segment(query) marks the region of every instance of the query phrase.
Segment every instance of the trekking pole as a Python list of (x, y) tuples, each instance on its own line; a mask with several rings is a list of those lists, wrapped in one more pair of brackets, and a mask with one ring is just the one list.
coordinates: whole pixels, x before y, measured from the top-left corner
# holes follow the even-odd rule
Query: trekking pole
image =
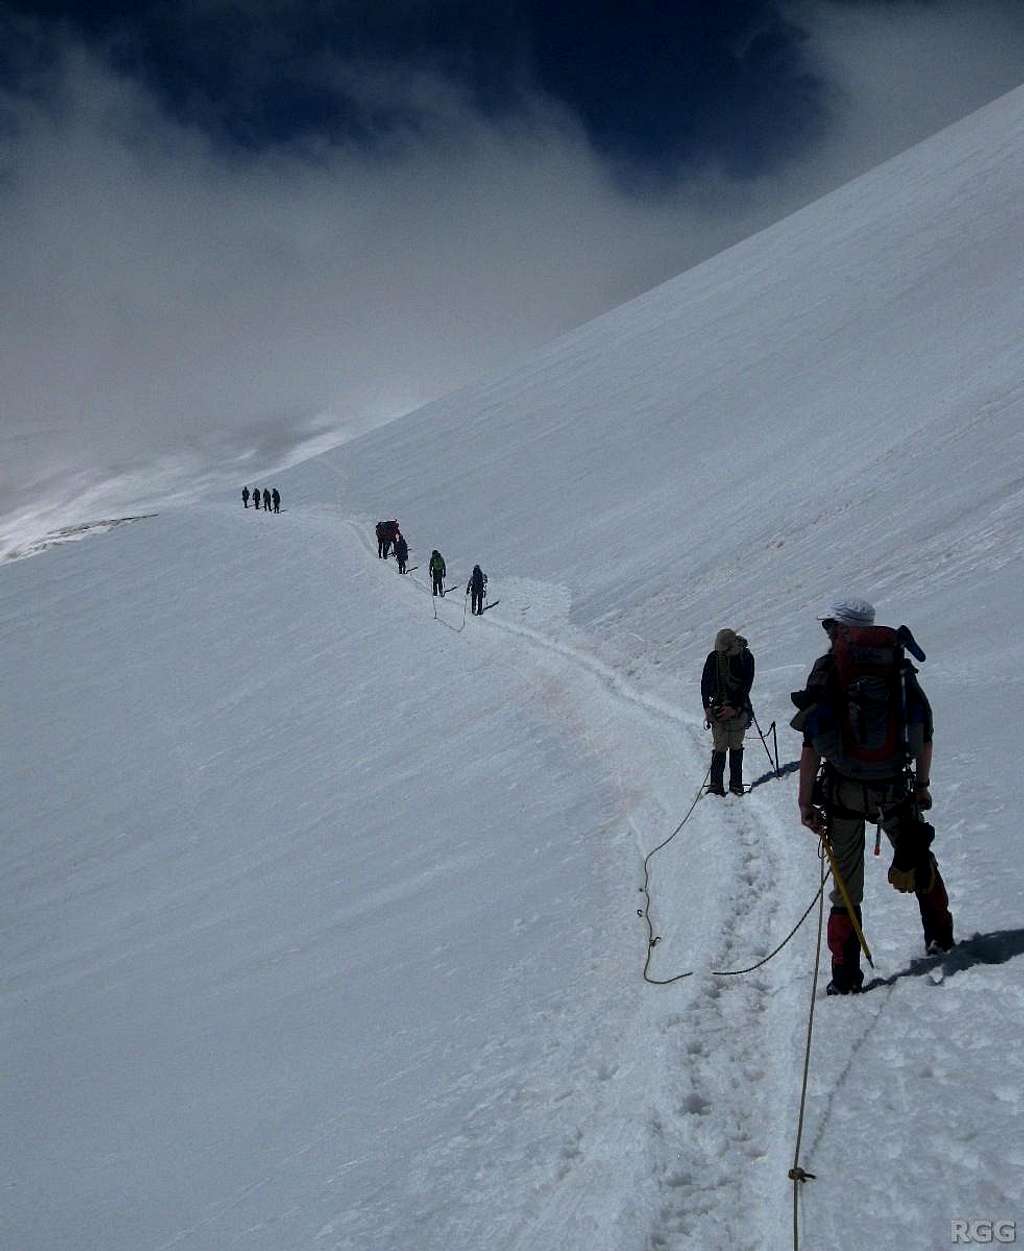
[(830, 839), (827, 831), (821, 834), (821, 841), (828, 859), (830, 868), (862, 950), (870, 966), (874, 968), (873, 959), (865, 938), (853, 904), (852, 903), (844, 880), (838, 868)]
[(773, 733), (773, 737), (775, 748), (774, 759), (772, 753), (767, 744), (765, 735), (762, 731), (757, 721), (756, 715), (751, 708), (751, 714), (753, 722), (768, 756), (770, 763), (773, 767), (777, 779), (781, 776), (778, 759), (776, 723), (774, 720), (769, 727), (769, 732)]

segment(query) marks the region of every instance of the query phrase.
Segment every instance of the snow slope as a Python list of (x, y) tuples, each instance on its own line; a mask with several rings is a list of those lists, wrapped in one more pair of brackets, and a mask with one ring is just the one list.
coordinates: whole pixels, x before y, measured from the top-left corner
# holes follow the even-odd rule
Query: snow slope
[[(865, 917), (879, 981), (868, 996), (818, 1004), (802, 1164), (818, 1176), (802, 1197), (803, 1246), (841, 1251), (949, 1246), (951, 1220), (1024, 1220), (1020, 1204), (1024, 911), (1010, 804), (1021, 696), (1022, 325), (1024, 92), (1015, 92), (799, 214), (560, 341), (509, 372), (293, 469), (278, 480), (287, 512), (267, 518), (226, 499), (143, 519), (0, 570), (0, 633), (6, 674), (2, 745), (3, 1084), (0, 1114), (5, 1185), (0, 1244), (20, 1248), (308, 1248), (440, 1251), (455, 1248), (758, 1249), (788, 1245), (791, 1159), (814, 944), (812, 921), (766, 968), (745, 977), (713, 977), (766, 955), (810, 903), (819, 877), (813, 842), (795, 820), (795, 777), (762, 781), (767, 758), (748, 738), (749, 797), (701, 803), (652, 865), (653, 976), (695, 975), (659, 989), (642, 982), (641, 859), (678, 824), (702, 782), (708, 751), (696, 690), (701, 662), (719, 625), (741, 627), (759, 658), (755, 702), (762, 726), (778, 719), (784, 764), (796, 758), (787, 697), (823, 644), (814, 613), (835, 588), (872, 595), (884, 620), (908, 620), (930, 654), (922, 676), (936, 709), (936, 843), (965, 947), (937, 965), (921, 963), (915, 906), (886, 887), (883, 860), (869, 864)], [(442, 547), (456, 582), (481, 561), (495, 608), (466, 621), (461, 586), (437, 605), (424, 588), (430, 547)], [(399, 516), (419, 568), (403, 581), (371, 549), (373, 519)]]

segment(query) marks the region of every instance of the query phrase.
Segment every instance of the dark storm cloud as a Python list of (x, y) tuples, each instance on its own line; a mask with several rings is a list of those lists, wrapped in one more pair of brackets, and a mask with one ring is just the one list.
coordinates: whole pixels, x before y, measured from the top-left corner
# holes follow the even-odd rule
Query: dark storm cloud
[(531, 94), (540, 93), (575, 117), (595, 150), (618, 164), (670, 176), (715, 160), (738, 173), (757, 174), (816, 137), (828, 89), (805, 55), (806, 33), (769, 0), (690, 0), (631, 2), (457, 0), (396, 3), (292, 0), (255, 4), (219, 2), (113, 4), (52, 2), (14, 6), (72, 28), (118, 72), (130, 76), (155, 94), (175, 121), (198, 125), (222, 143), (254, 150), (313, 139), (376, 150), (414, 132), (422, 120), (413, 109), (392, 100), (368, 99), (353, 90), (341, 68), (388, 66), (434, 75), (455, 86), (484, 117), (499, 118), (518, 112)]
[(778, 4), (741, 2), (732, 4), (574, 5), (541, 7), (531, 33), (537, 80), (544, 90), (579, 115), (596, 149), (630, 165), (649, 164), (653, 169), (677, 172), (715, 159), (734, 172), (755, 174), (803, 144), (817, 132), (826, 88), (803, 54), (804, 32), (781, 15)]

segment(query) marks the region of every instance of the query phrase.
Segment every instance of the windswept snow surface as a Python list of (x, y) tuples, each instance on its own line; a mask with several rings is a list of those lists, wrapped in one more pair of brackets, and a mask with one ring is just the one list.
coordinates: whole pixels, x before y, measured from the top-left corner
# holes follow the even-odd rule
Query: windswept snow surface
[[(199, 1249), (761, 1251), (789, 1244), (792, 1154), (815, 941), (813, 917), (771, 964), (743, 978), (710, 974), (755, 962), (783, 938), (815, 894), (819, 861), (795, 818), (795, 775), (772, 780), (757, 736), (747, 738), (748, 797), (704, 801), (652, 864), (653, 977), (696, 971), (668, 987), (646, 986), (641, 859), (681, 821), (708, 766), (696, 683), (717, 627), (743, 629), (759, 661), (754, 700), (762, 727), (778, 719), (783, 765), (798, 755), (787, 699), (824, 643), (814, 615), (834, 590), (871, 595), (883, 621), (909, 621), (930, 655), (922, 675), (936, 710), (936, 842), (964, 946), (942, 961), (922, 961), (915, 905), (885, 885), (886, 858), (869, 859), (865, 919), (878, 977), (869, 995), (818, 1002), (803, 1152), (802, 1245), (820, 1251), (932, 1251), (952, 1244), (951, 1221), (1024, 1221), (1020, 1198), (1024, 918), (1014, 786), (1020, 771), (1024, 366), (1024, 92), (1017, 92), (757, 237), (555, 344), (514, 370), (289, 472), (280, 517), (244, 511), (234, 498), (153, 516), (0, 570), (0, 630), (7, 682), (2, 737), (3, 1060), (1, 1245), (22, 1251)], [(375, 558), (372, 521), (397, 514), (413, 549), (409, 577)], [(474, 561), (489, 573), (493, 610), (466, 620), (462, 588)], [(455, 590), (438, 603), (426, 591), (430, 547), (445, 551)]]

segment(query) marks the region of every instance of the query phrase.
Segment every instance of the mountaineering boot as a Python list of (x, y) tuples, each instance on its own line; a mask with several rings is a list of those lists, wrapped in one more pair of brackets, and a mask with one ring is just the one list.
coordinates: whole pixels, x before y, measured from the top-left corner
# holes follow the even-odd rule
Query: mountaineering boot
[[(850, 917), (844, 906), (832, 907), (829, 917), (827, 931), (828, 945), (831, 955), (832, 979), (826, 988), (827, 996), (842, 995), (861, 992), (863, 980), (863, 973), (860, 967), (860, 945)], [(860, 906), (855, 906), (858, 923), (861, 919)]]
[(953, 922), (949, 907), (948, 895), (935, 859), (930, 856), (933, 872), (931, 884), (926, 891), (916, 893), (923, 927), (926, 950), (928, 954), (939, 954), (951, 950), (955, 944), (953, 934)]
[(730, 774), (729, 785), (729, 790), (732, 794), (739, 795), (744, 794), (743, 777), (743, 747), (729, 750), (729, 770)]
[(726, 792), (724, 786), (724, 775), (726, 759), (726, 752), (713, 751), (712, 755), (708, 793), (718, 796), (724, 796)]
[(862, 989), (863, 974), (861, 972), (861, 981), (851, 985), (844, 989), (841, 983), (834, 978), (827, 984), (825, 994), (830, 997), (851, 994), (859, 994)]

